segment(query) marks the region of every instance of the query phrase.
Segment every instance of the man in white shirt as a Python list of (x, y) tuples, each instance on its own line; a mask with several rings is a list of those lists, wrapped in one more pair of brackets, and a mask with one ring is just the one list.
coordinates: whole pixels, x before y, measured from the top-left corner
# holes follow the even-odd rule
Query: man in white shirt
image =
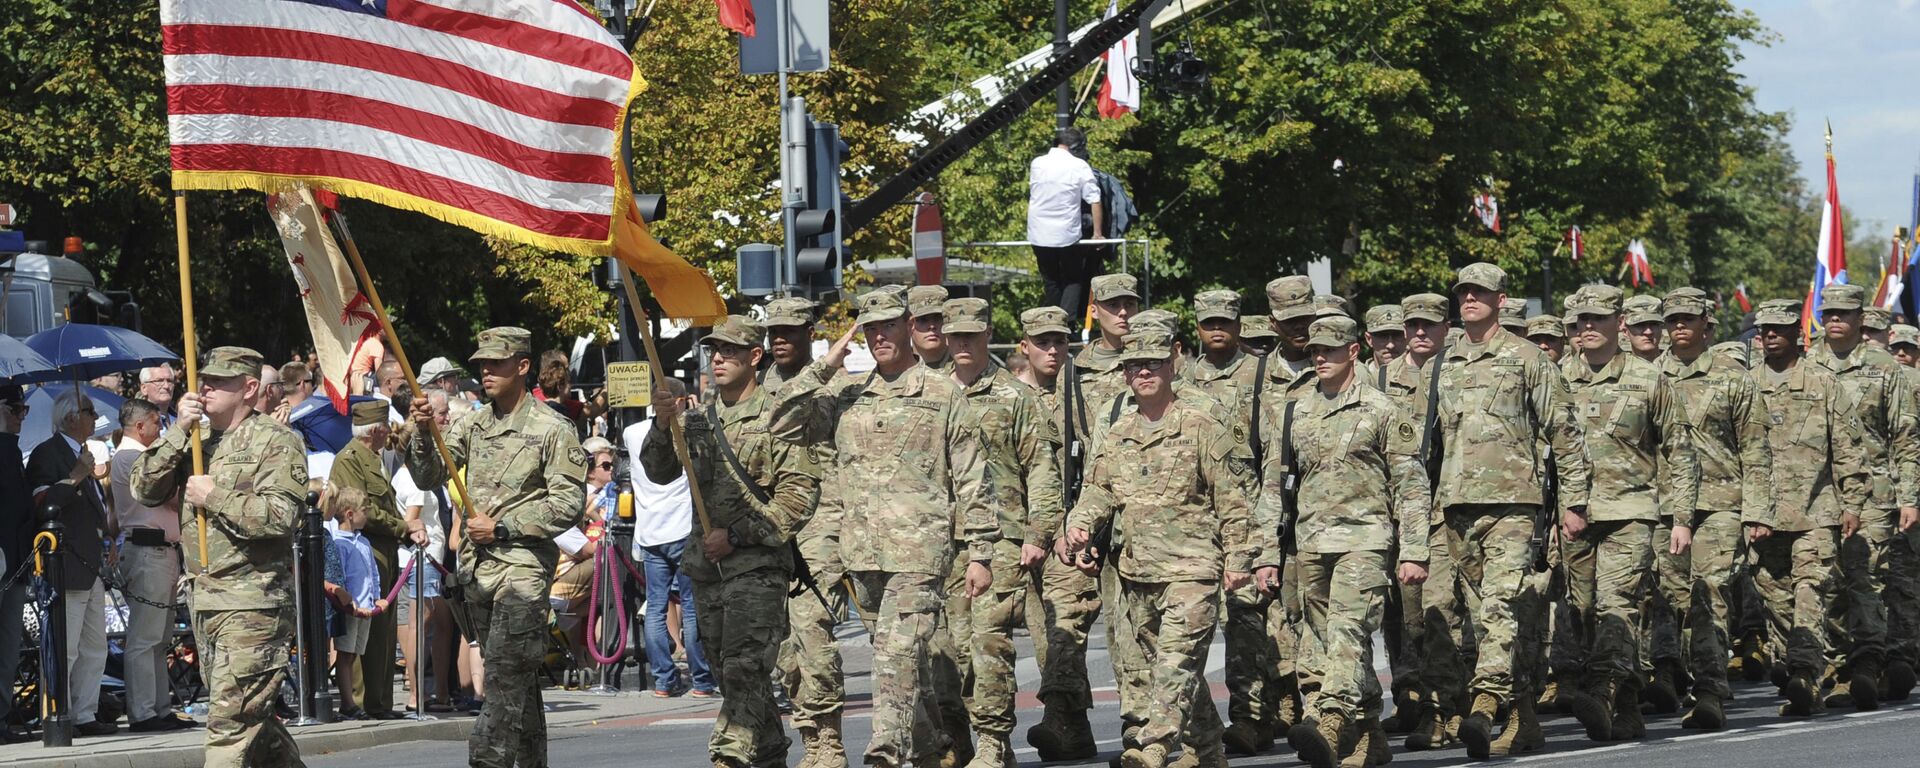
[[(639, 562), (646, 581), (645, 643), (653, 677), (651, 686), (657, 698), (679, 693), (678, 673), (672, 657), (673, 643), (667, 631), (667, 610), (671, 589), (678, 588), (682, 617), (682, 643), (685, 647), (693, 697), (712, 698), (716, 686), (704, 658), (698, 634), (691, 579), (679, 568), (692, 526), (692, 502), (684, 472), (668, 485), (654, 484), (644, 473), (639, 451), (651, 427), (653, 419), (639, 419), (622, 433), (623, 444), (629, 452), (634, 515), (633, 556)], [(668, 380), (674, 391), (684, 397), (686, 390), (683, 382)]]
[[(132, 465), (148, 445), (160, 439), (162, 411), (152, 403), (135, 397), (124, 402), (118, 415), (123, 437), (111, 460), (111, 485), (114, 501), (111, 512), (122, 535), (118, 571), (128, 593), (156, 603), (172, 603), (181, 570), (179, 549), (179, 512), (177, 498), (162, 507), (140, 505), (129, 487)], [(138, 733), (175, 730), (193, 726), (193, 721), (171, 712), (172, 696), (167, 661), (173, 612), (130, 599), (124, 650), (127, 693), (126, 702), (131, 731)]]
[(1060, 307), (1078, 319), (1085, 313), (1088, 284), (1099, 266), (1100, 248), (1080, 245), (1082, 230), (1081, 213), (1083, 204), (1091, 207), (1092, 239), (1104, 239), (1105, 221), (1100, 188), (1090, 164), (1073, 153), (1073, 148), (1085, 145), (1085, 135), (1076, 128), (1063, 128), (1056, 133), (1056, 146), (1031, 162), (1029, 180), (1028, 238), (1045, 284), (1043, 301)]

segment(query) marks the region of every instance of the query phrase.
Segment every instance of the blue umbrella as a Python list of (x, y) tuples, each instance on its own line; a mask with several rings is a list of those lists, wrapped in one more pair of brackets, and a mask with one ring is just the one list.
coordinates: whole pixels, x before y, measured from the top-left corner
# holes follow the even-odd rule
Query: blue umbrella
[(53, 363), (20, 341), (0, 333), (0, 383), (23, 384), (66, 379)]
[[(52, 421), (54, 400), (75, 386), (69, 383), (49, 383), (32, 388), (27, 394), (26, 403), (29, 409), (22, 423), (19, 440), (22, 454), (30, 454), (34, 446), (54, 437), (55, 431)], [(92, 399), (96, 416), (92, 437), (101, 437), (111, 433), (118, 427), (118, 412), (124, 400), (120, 396), (91, 385), (82, 385), (82, 391)]]
[[(289, 417), (289, 426), (302, 435), (310, 452), (326, 452), (337, 453), (345, 448), (352, 437), (352, 423), (350, 415), (338, 412), (329, 398), (323, 395), (315, 395), (295, 406)], [(369, 396), (351, 396), (349, 400), (349, 408), (352, 404), (379, 399)]]
[(162, 345), (134, 331), (114, 326), (73, 323), (67, 323), (26, 338), (26, 346), (38, 353), (58, 369), (59, 378), (88, 380), (107, 375), (178, 361), (180, 357)]

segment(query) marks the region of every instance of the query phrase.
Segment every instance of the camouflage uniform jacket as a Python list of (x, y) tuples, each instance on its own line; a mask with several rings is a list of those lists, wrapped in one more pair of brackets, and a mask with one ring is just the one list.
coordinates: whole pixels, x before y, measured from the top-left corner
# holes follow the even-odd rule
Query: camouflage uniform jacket
[[(713, 425), (704, 409), (685, 413), (681, 417), (685, 438), (708, 517), (715, 526), (729, 530), (738, 543), (732, 554), (717, 564), (707, 560), (701, 545), (707, 531), (696, 516), (688, 539), (683, 566), (693, 579), (711, 582), (770, 566), (788, 573), (795, 567), (787, 544), (811, 517), (818, 496), (819, 472), (811, 453), (797, 440), (805, 434), (804, 413), (777, 414), (775, 400), (763, 389), (757, 389), (735, 405), (713, 404), (721, 424)], [(639, 454), (649, 480), (665, 485), (680, 476), (682, 469), (667, 429), (650, 429)], [(752, 483), (771, 497), (763, 505), (736, 474), (719, 446), (718, 426)]]
[[(1356, 381), (1330, 399), (1315, 391), (1296, 399), (1291, 438), (1294, 447), (1298, 516), (1295, 522), (1296, 546), (1300, 552), (1315, 554), (1398, 550), (1398, 561), (1424, 562), (1428, 559), (1430, 493), (1425, 473), (1418, 460), (1419, 430), (1406, 411), (1367, 382)], [(1288, 473), (1279, 443), (1265, 454), (1264, 487), (1256, 520), (1278, 522), (1284, 515), (1282, 494)], [(1285, 423), (1275, 424), (1275, 432), (1286, 432)]]
[[(1622, 350), (1597, 371), (1584, 362), (1567, 371), (1568, 397), (1582, 423), (1587, 458), (1592, 468), (1588, 516), (1593, 521), (1641, 520), (1653, 521), (1678, 515), (1677, 520), (1689, 523), (1696, 508), (1699, 468), (1683, 403), (1656, 365)], [(1656, 484), (1663, 466), (1665, 477)]]
[(973, 561), (990, 561), (993, 542), (999, 539), (999, 523), (987, 500), (990, 496), (979, 426), (965, 421), (960, 406), (960, 388), (945, 375), (917, 363), (890, 381), (876, 373), (846, 379), (835, 391), (835, 465), (825, 474), (817, 516), (829, 549), (836, 551), (846, 570), (946, 575), (951, 568), (956, 528)]
[(1857, 417), (1862, 423), (1866, 464), (1872, 474), (1870, 507), (1883, 510), (1907, 506), (1920, 506), (1920, 427), (1916, 423), (1914, 397), (1897, 361), (1886, 351), (1863, 341), (1846, 358), (1838, 357), (1827, 344), (1807, 353), (1805, 360), (1825, 369), (1848, 387)]
[(1059, 429), (1045, 411), (1036, 392), (998, 365), (991, 363), (973, 384), (964, 386), (958, 408), (961, 422), (980, 426), (989, 504), (997, 516), (1000, 535), (1004, 539), (1048, 547), (1064, 518), (1062, 478), (1056, 455), (1060, 448)]
[(1711, 512), (1763, 511), (1770, 517), (1773, 504), (1771, 455), (1767, 448), (1767, 412), (1757, 400), (1758, 388), (1746, 368), (1704, 353), (1688, 364), (1669, 353), (1663, 360), (1662, 370), (1667, 381), (1682, 396), (1693, 432), (1694, 446), (1701, 472), (1696, 509)]
[(1873, 482), (1865, 457), (1861, 428), (1850, 390), (1823, 368), (1802, 361), (1783, 376), (1777, 376), (1765, 365), (1750, 372), (1758, 398), (1757, 408), (1764, 412), (1770, 426), (1766, 437), (1772, 455), (1774, 507), (1761, 511), (1749, 506), (1746, 522), (1767, 525), (1780, 531), (1803, 531), (1839, 525), (1842, 511), (1864, 509), (1869, 501)]
[(1094, 425), (1104, 421), (1111, 422), (1106, 417), (1112, 403), (1117, 398), (1130, 394), (1125, 381), (1122, 361), (1118, 350), (1107, 349), (1097, 342), (1086, 346), (1073, 358), (1077, 379), (1077, 391), (1081, 403), (1069, 404), (1077, 408), (1084, 404), (1086, 420), (1081, 418), (1083, 412), (1075, 411), (1075, 423), (1084, 425), (1090, 444), (1095, 432)]
[(1140, 582), (1216, 581), (1224, 571), (1250, 572), (1263, 554), (1277, 551), (1277, 528), (1253, 525), (1253, 476), (1246, 450), (1216, 418), (1177, 398), (1156, 425), (1148, 422), (1137, 410), (1123, 414), (1094, 453), (1079, 502), (1069, 516), (1068, 526), (1092, 532), (1112, 520), (1116, 536), (1124, 535), (1127, 544), (1119, 549), (1119, 575)]
[[(292, 605), (292, 545), (307, 490), (306, 455), (301, 440), (294, 432), (270, 418), (253, 416), (225, 433), (215, 432), (204, 438), (205, 468), (214, 485), (204, 506), (183, 504), (181, 527), (187, 574), (193, 574), (192, 608), (196, 611), (280, 609)], [(150, 507), (165, 504), (184, 484), (192, 469), (189, 430), (172, 428), (135, 460), (129, 483), (137, 502)], [(195, 533), (201, 513), (208, 519), (205, 574)]]
[[(460, 553), (464, 573), (471, 573), (481, 560), (495, 560), (511, 566), (535, 568), (544, 574), (554, 573), (559, 551), (552, 538), (581, 522), (585, 500), (586, 457), (571, 423), (527, 394), (512, 412), (501, 416), (491, 405), (453, 426), (444, 437), (455, 465), (465, 468), (465, 484), (473, 512), (489, 515), (496, 523), (496, 537), (504, 533), (507, 539), (484, 544), (469, 543)], [(447, 482), (447, 470), (426, 432), (417, 432), (407, 445), (406, 464), (420, 487), (435, 487)]]
[(1543, 438), (1556, 456), (1558, 499), (1563, 510), (1586, 505), (1590, 475), (1581, 426), (1570, 407), (1564, 381), (1546, 353), (1510, 333), (1500, 329), (1479, 345), (1465, 338), (1449, 347), (1440, 373), (1439, 416), (1443, 456), (1435, 502), (1440, 509), (1463, 504), (1541, 504), (1543, 500)]
[(1233, 423), (1245, 432), (1251, 422), (1251, 415), (1256, 405), (1255, 396), (1257, 381), (1260, 372), (1262, 359), (1237, 350), (1234, 357), (1225, 365), (1216, 367), (1203, 356), (1189, 362), (1182, 372), (1181, 379), (1191, 387), (1210, 396), (1213, 400), (1233, 408)]
[(351, 440), (337, 455), (328, 478), (328, 487), (348, 487), (362, 490), (367, 496), (367, 524), (363, 532), (370, 540), (396, 543), (406, 536), (405, 522), (399, 511), (397, 497), (380, 457), (361, 440), (356, 438)]

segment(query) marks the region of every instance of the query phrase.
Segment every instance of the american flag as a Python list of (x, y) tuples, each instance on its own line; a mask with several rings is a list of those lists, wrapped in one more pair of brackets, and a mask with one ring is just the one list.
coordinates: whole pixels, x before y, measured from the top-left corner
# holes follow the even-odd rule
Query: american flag
[(622, 118), (640, 83), (628, 52), (595, 18), (572, 0), (161, 0), (174, 188), (274, 190), (295, 179), (394, 207), (416, 210), (481, 232), (554, 250), (605, 255), (613, 242), (615, 211), (630, 208), (630, 194), (616, 158)]

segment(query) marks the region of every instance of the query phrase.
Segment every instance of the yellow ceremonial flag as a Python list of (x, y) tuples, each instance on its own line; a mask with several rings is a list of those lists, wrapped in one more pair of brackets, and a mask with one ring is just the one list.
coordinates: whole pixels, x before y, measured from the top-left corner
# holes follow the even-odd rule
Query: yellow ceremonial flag
[(696, 326), (714, 325), (729, 313), (711, 275), (690, 263), (661, 244), (652, 237), (636, 206), (629, 202), (625, 214), (616, 221), (614, 235), (614, 256), (643, 279), (668, 317), (689, 320)]

